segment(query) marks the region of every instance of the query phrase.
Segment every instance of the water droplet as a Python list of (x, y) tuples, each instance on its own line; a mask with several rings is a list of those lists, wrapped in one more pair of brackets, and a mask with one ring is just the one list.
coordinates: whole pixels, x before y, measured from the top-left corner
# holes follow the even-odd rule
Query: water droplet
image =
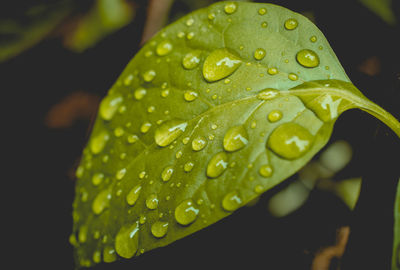
[(188, 137), (186, 137), (182, 139), (182, 143), (185, 145), (189, 142), (190, 138)]
[(155, 79), (156, 73), (154, 70), (149, 70), (145, 72), (144, 72), (142, 76), (143, 76), (143, 80), (146, 82), (150, 82), (153, 81), (154, 77)]
[(78, 236), (78, 241), (81, 243), (85, 243), (87, 241), (87, 237), (88, 227), (86, 225), (82, 225), (79, 229)]
[(257, 125), (257, 123), (254, 119), (251, 123), (250, 127), (253, 129), (255, 129)]
[(186, 172), (190, 172), (193, 168), (194, 167), (194, 163), (190, 161), (186, 163), (185, 163), (184, 167), (184, 171)]
[(118, 127), (114, 129), (114, 135), (117, 137), (121, 137), (124, 133), (124, 129), (122, 127)]
[(272, 175), (273, 171), (273, 169), (271, 165), (265, 165), (261, 166), (259, 170), (259, 174), (264, 177), (270, 177)]
[(180, 149), (177, 153), (176, 151), (175, 157), (178, 159), (182, 157), (183, 153)]
[(264, 49), (260, 48), (259, 48), (255, 50), (254, 57), (257, 60), (261, 60), (265, 57), (266, 53), (266, 51)]
[(195, 34), (194, 32), (189, 32), (186, 36), (187, 39), (189, 40), (193, 39), (193, 38)]
[(115, 249), (109, 246), (106, 246), (103, 251), (103, 261), (107, 263), (109, 263), (114, 262), (117, 258), (116, 254)]
[(167, 121), (157, 128), (155, 132), (155, 141), (157, 145), (163, 147), (167, 146), (177, 139), (185, 130), (187, 126), (187, 122), (185, 122), (182, 120), (174, 119), (176, 120), (171, 120)]
[(104, 178), (104, 174), (102, 173), (95, 173), (92, 178), (92, 183), (95, 187), (96, 186), (100, 185)]
[(271, 100), (275, 98), (275, 97), (279, 95), (279, 91), (275, 89), (271, 88), (267, 88), (259, 92), (258, 96), (256, 97), (262, 100)]
[(226, 169), (228, 165), (228, 157), (226, 153), (224, 152), (219, 152), (212, 157), (207, 166), (207, 171), (206, 173), (208, 177), (212, 178), (216, 178), (220, 176)]
[(75, 174), (77, 178), (81, 178), (83, 176), (84, 172), (85, 171), (83, 166), (79, 165), (81, 166), (78, 166), (78, 167)]
[(150, 129), (152, 125), (151, 123), (147, 122), (145, 122), (145, 124), (144, 122), (140, 128), (141, 133), (143, 133), (143, 134), (148, 132)]
[(308, 130), (301, 126), (295, 123), (285, 123), (274, 129), (270, 136), (268, 140), (267, 145), (272, 151), (281, 157), (290, 160), (298, 158), (305, 154), (310, 149), (313, 142), (313, 137)]
[(185, 100), (189, 102), (193, 101), (198, 97), (198, 93), (194, 91), (190, 90), (186, 90), (184, 93), (184, 95), (183, 95)]
[(208, 15), (208, 19), (211, 20), (215, 19), (215, 17), (216, 17), (214, 13), (209, 13)]
[(318, 56), (314, 51), (307, 49), (303, 49), (297, 53), (296, 58), (297, 62), (301, 65), (308, 68), (313, 68), (318, 66), (320, 61)]
[(194, 19), (193, 18), (189, 18), (186, 22), (187, 27), (188, 26), (192, 26), (194, 22)]
[(103, 130), (102, 130), (92, 137), (90, 141), (90, 149), (93, 154), (97, 154), (101, 152), (104, 148), (106, 144), (110, 137), (107, 131)]
[(155, 111), (155, 107), (153, 106), (149, 106), (147, 109), (148, 113), (153, 113)]
[(139, 179), (143, 179), (146, 175), (146, 172), (145, 171), (141, 171), (138, 175)]
[(266, 28), (268, 27), (268, 23), (264, 21), (264, 22), (261, 23), (261, 27)]
[(108, 207), (109, 203), (110, 198), (111, 200), (111, 195), (109, 191), (110, 190), (103, 190), (97, 195), (93, 201), (92, 206), (92, 211), (97, 215), (101, 214), (104, 210), (104, 209)]
[(95, 263), (100, 263), (101, 261), (101, 252), (97, 250), (97, 251), (94, 252), (92, 258)]
[(255, 192), (259, 194), (263, 192), (264, 191), (264, 187), (261, 185), (256, 185), (254, 189)]
[(205, 137), (200, 136), (193, 139), (192, 144), (192, 149), (195, 151), (199, 151), (203, 149), (207, 144), (207, 141)]
[(195, 221), (199, 212), (199, 209), (195, 208), (194, 203), (191, 199), (187, 199), (182, 202), (176, 207), (175, 212), (175, 218), (178, 223), (182, 225), (188, 225), (193, 222)]
[(201, 51), (194, 51), (186, 54), (182, 60), (182, 64), (184, 68), (189, 70), (194, 68), (197, 67), (200, 62)]
[(223, 145), (225, 150), (231, 152), (239, 150), (246, 146), (248, 142), (248, 136), (247, 132), (243, 126), (235, 126), (231, 128), (226, 132), (226, 133), (223, 140)]
[(125, 175), (127, 171), (126, 168), (123, 168), (118, 171), (117, 172), (115, 176), (117, 180), (121, 180)]
[(166, 98), (169, 94), (170, 93), (169, 89), (164, 89), (166, 90), (162, 90), (161, 93), (161, 97)]
[(265, 8), (261, 8), (258, 10), (258, 14), (261, 15), (265, 15), (267, 13), (267, 9)]
[(311, 36), (310, 39), (311, 42), (315, 43), (317, 41), (317, 37), (315, 36)]
[(159, 56), (164, 56), (168, 54), (172, 51), (173, 47), (172, 43), (170, 41), (166, 40), (165, 40), (161, 42), (157, 45), (156, 52)]
[(105, 120), (111, 120), (115, 114), (119, 106), (122, 102), (123, 100), (122, 96), (120, 96), (108, 95), (108, 96), (104, 98), (100, 105), (99, 110), (100, 116)]
[(292, 18), (288, 19), (287, 19), (284, 24), (284, 27), (288, 30), (292, 30), (296, 29), (298, 25), (298, 21), (296, 19)]
[(161, 238), (165, 236), (168, 230), (168, 222), (158, 221), (154, 223), (153, 223), (151, 227), (151, 231), (154, 237)]
[(288, 76), (289, 79), (293, 81), (299, 80), (298, 79), (298, 75), (294, 74), (295, 73), (290, 73)]
[(237, 9), (237, 3), (233, 2), (229, 2), (231, 3), (226, 3), (225, 7), (224, 5), (224, 10), (226, 14), (233, 14)]
[(140, 224), (144, 224), (146, 221), (147, 220), (146, 216), (142, 215), (141, 214), (139, 220)]
[(227, 211), (234, 211), (240, 207), (242, 203), (242, 201), (237, 191), (233, 191), (225, 195), (222, 201), (222, 207)]
[(130, 225), (126, 225), (122, 227), (121, 228), (117, 234), (115, 240), (115, 249), (119, 256), (120, 256), (127, 259), (132, 258), (136, 253), (138, 249), (139, 241), (139, 224), (140, 223), (136, 222), (134, 224)]
[(164, 182), (165, 182), (169, 181), (172, 176), (172, 175), (174, 171), (173, 166), (168, 166), (166, 167), (165, 167), (161, 174), (161, 177)]
[(158, 201), (159, 201), (156, 194), (152, 194), (148, 196), (146, 200), (146, 204), (147, 208), (151, 209), (152, 210), (156, 209), (158, 206)]
[(217, 129), (218, 126), (216, 124), (212, 124), (211, 127), (212, 131), (213, 130)]
[(129, 86), (131, 84), (134, 77), (131, 73), (130, 75), (126, 76), (124, 80), (124, 84), (125, 86)]
[(133, 206), (139, 198), (140, 192), (142, 188), (140, 185), (137, 185), (131, 189), (127, 195), (126, 198), (127, 203), (131, 206)]
[(276, 75), (278, 73), (278, 69), (274, 67), (270, 67), (272, 68), (268, 68), (267, 73), (270, 75)]
[(145, 52), (145, 57), (147, 57), (147, 58), (152, 56), (153, 54), (154, 53), (150, 50), (149, 50)]
[(275, 110), (271, 111), (268, 115), (268, 117), (267, 117), (270, 122), (275, 122), (279, 121), (282, 117), (283, 115), (281, 111), (279, 110)]
[(134, 95), (134, 96), (136, 100), (140, 100), (143, 99), (143, 98), (147, 93), (146, 89), (142, 88), (139, 88), (135, 90)]
[(203, 67), (203, 75), (205, 79), (209, 82), (213, 82), (224, 78), (230, 75), (237, 69), (238, 69), (242, 62), (240, 58), (224, 47), (223, 49), (219, 49), (215, 50), (209, 54), (205, 60)]
[(138, 141), (139, 139), (137, 135), (133, 134), (131, 136), (130, 134), (127, 138), (128, 143), (132, 144)]
[(179, 38), (183, 38), (185, 35), (185, 33), (181, 31), (177, 33), (177, 37)]

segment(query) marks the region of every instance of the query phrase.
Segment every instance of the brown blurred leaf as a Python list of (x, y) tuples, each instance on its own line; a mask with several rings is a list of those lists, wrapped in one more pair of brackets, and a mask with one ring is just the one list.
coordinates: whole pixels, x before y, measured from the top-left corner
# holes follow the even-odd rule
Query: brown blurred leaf
[(359, 67), (358, 68), (360, 71), (370, 76), (374, 76), (380, 73), (381, 69), (381, 60), (376, 56), (371, 56), (361, 63)]

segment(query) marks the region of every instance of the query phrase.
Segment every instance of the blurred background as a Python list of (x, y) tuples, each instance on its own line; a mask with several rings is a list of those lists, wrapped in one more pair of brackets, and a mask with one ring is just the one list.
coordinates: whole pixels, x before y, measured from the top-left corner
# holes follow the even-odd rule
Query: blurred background
[[(2, 129), (5, 158), (2, 204), (5, 215), (2, 224), (5, 242), (2, 263), (13, 269), (20, 269), (19, 265), (39, 267), (43, 269), (74, 269), (72, 245), (67, 240), (72, 231), (72, 202), (74, 197), (75, 171), (82, 151), (87, 141), (100, 101), (129, 61), (146, 41), (163, 26), (196, 9), (207, 6), (216, 1), (206, 0), (40, 0), (34, 1), (4, 0), (0, 9), (0, 76), (4, 125)], [(396, 182), (399, 176), (399, 142), (395, 135), (375, 119), (361, 111), (349, 111), (338, 120), (329, 145), (314, 160), (295, 175), (234, 214), (203, 230), (163, 248), (148, 252), (132, 260), (98, 265), (93, 269), (163, 268), (186, 269), (190, 268), (273, 269), (389, 269), (392, 246), (393, 206)], [(269, 1), (305, 15), (317, 25), (325, 35), (353, 83), (368, 97), (400, 119), (400, 1), (394, 0), (276, 0)]]

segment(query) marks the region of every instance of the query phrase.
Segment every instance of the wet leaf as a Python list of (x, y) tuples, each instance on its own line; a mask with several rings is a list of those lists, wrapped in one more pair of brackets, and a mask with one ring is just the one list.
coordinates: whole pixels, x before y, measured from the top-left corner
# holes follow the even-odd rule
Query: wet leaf
[(70, 239), (76, 249), (77, 265), (89, 266), (100, 261), (98, 254), (103, 254), (103, 261), (110, 262), (120, 257), (130, 258), (157, 247), (161, 247), (210, 225), (250, 202), (303, 167), (328, 141), (335, 121), (342, 112), (352, 108), (361, 108), (383, 120), (399, 134), (400, 124), (381, 108), (366, 99), (350, 82), (324, 36), (310, 21), (301, 15), (275, 5), (234, 2), (222, 2), (190, 14), (160, 32), (146, 44), (128, 65), (102, 102), (92, 134), (77, 171), (76, 195), (73, 214), (74, 231)]

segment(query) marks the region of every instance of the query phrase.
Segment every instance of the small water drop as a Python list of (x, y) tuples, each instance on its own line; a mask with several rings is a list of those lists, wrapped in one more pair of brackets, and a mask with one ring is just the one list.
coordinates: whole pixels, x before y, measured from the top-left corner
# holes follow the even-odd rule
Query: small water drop
[(192, 26), (194, 22), (194, 19), (193, 18), (189, 18), (186, 22), (187, 27), (188, 26)]
[(175, 218), (178, 223), (185, 226), (195, 221), (199, 212), (199, 209), (195, 208), (194, 203), (191, 199), (187, 199), (180, 203), (175, 209)]
[(276, 75), (278, 73), (278, 69), (274, 67), (270, 67), (269, 69), (268, 67), (267, 73), (270, 75)]
[(298, 75), (294, 73), (290, 73), (289, 75), (288, 73), (288, 78), (293, 81), (299, 80), (298, 79)]
[(157, 45), (156, 52), (159, 56), (164, 56), (168, 54), (172, 51), (173, 47), (172, 43), (170, 41), (166, 40), (165, 40), (161, 42)]
[(147, 93), (146, 89), (142, 88), (139, 88), (134, 91), (134, 96), (136, 100), (140, 100), (143, 99), (143, 98)]
[(117, 137), (121, 137), (124, 133), (124, 129), (122, 127), (118, 127), (114, 129), (114, 135)]
[(139, 219), (139, 223), (142, 224), (144, 224), (145, 223), (147, 219), (146, 216), (142, 215), (140, 215)]
[(269, 177), (273, 174), (273, 170), (272, 166), (267, 164), (268, 165), (265, 165), (261, 166), (259, 170), (259, 174), (264, 177)]
[(138, 175), (139, 179), (141, 179), (145, 178), (146, 174), (146, 171), (141, 171)]
[(175, 157), (178, 159), (182, 157), (183, 153), (180, 149), (177, 153), (176, 151)]
[(264, 187), (261, 185), (256, 185), (254, 189), (255, 192), (259, 194), (263, 192), (264, 191)]
[(292, 160), (300, 157), (310, 150), (312, 145), (314, 138), (308, 130), (298, 124), (294, 123), (285, 123), (273, 130), (269, 138), (266, 146), (279, 156), (286, 159)]
[(309, 49), (303, 49), (296, 54), (296, 59), (299, 64), (305, 67), (309, 68), (313, 68), (318, 66), (320, 61), (318, 55), (313, 51)]
[(176, 140), (185, 130), (187, 126), (187, 122), (186, 122), (182, 120), (174, 119), (176, 120), (171, 120), (164, 122), (160, 127), (159, 126), (155, 132), (155, 141), (157, 145), (163, 147), (167, 146)]
[(93, 154), (97, 154), (101, 152), (104, 148), (106, 144), (110, 137), (107, 131), (105, 130), (103, 130), (99, 132), (92, 137), (90, 141), (90, 149)]
[(263, 28), (267, 28), (268, 27), (268, 23), (264, 21), (264, 22), (261, 23), (261, 27)]
[(151, 227), (151, 232), (153, 235), (154, 236), (158, 238), (161, 238), (165, 236), (168, 230), (168, 222), (160, 221), (156, 221), (158, 222), (153, 223)]
[(105, 120), (110, 120), (112, 119), (123, 100), (122, 96), (116, 95), (118, 96), (112, 95), (108, 95), (108, 96), (104, 98), (100, 105), (99, 109), (99, 113), (101, 117)]
[(298, 26), (298, 21), (296, 19), (292, 18), (288, 19), (287, 19), (284, 24), (285, 29), (289, 30), (293, 30), (297, 28)]
[(96, 186), (100, 185), (104, 178), (104, 174), (102, 173), (95, 173), (92, 178), (92, 183), (95, 187)]
[(206, 173), (208, 177), (212, 178), (216, 178), (220, 176), (226, 169), (228, 165), (228, 157), (226, 153), (227, 152), (219, 152), (212, 157), (207, 166), (207, 170)]
[(267, 117), (269, 121), (273, 123), (274, 122), (275, 122), (279, 121), (282, 117), (283, 115), (281, 111), (279, 110), (274, 110), (270, 112)]
[(246, 146), (248, 143), (248, 135), (246, 129), (241, 125), (239, 126), (235, 126), (229, 129), (226, 133), (223, 140), (223, 145), (225, 150), (231, 152), (239, 150)]
[(139, 139), (137, 135), (133, 134), (132, 134), (128, 136), (127, 139), (128, 143), (132, 144), (138, 141)]
[(261, 60), (265, 57), (266, 53), (266, 51), (264, 49), (260, 48), (259, 48), (255, 50), (254, 57), (257, 60)]
[(184, 167), (184, 171), (186, 172), (190, 172), (193, 168), (194, 167), (194, 163), (190, 161), (186, 163), (185, 163)]
[(110, 198), (111, 200), (111, 195), (109, 191), (110, 190), (103, 190), (97, 195), (93, 201), (92, 206), (92, 211), (97, 215), (101, 214), (104, 210), (104, 209), (108, 207), (109, 203)]
[(194, 51), (187, 53), (182, 60), (182, 64), (184, 68), (189, 70), (192, 69), (196, 68), (200, 62), (201, 51)]
[(199, 151), (203, 149), (207, 144), (207, 141), (205, 137), (200, 136), (193, 139), (192, 144), (192, 149), (195, 151)]
[(233, 191), (225, 195), (222, 201), (222, 206), (224, 210), (229, 211), (234, 211), (240, 207), (242, 203), (242, 199), (239, 197), (239, 193), (237, 191)]
[(103, 261), (107, 263), (109, 263), (113, 262), (117, 259), (117, 255), (116, 254), (115, 249), (109, 246), (106, 246), (103, 251)]
[(204, 62), (203, 69), (203, 75), (205, 79), (209, 82), (214, 82), (229, 76), (238, 69), (242, 62), (241, 59), (232, 52), (225, 48), (221, 49), (218, 49), (211, 52), (207, 57)]
[(127, 171), (126, 168), (123, 168), (118, 171), (117, 172), (115, 176), (117, 180), (121, 180), (125, 175)]
[(257, 125), (256, 119), (255, 121), (254, 119), (251, 123), (250, 127), (253, 129), (255, 129)]
[(196, 35), (195, 34), (194, 32), (189, 32), (188, 34), (187, 32), (186, 38), (189, 40), (194, 39), (192, 38)]
[(141, 133), (145, 134), (146, 133), (149, 131), (152, 125), (151, 123), (147, 122), (145, 122), (145, 124), (144, 122), (140, 128)]
[(317, 37), (315, 36), (311, 36), (310, 39), (311, 42), (315, 43), (317, 41)]
[(164, 182), (166, 182), (170, 180), (174, 172), (173, 166), (168, 166), (164, 168), (161, 174), (161, 177)]
[(78, 239), (79, 243), (85, 243), (87, 240), (88, 227), (86, 225), (82, 225), (79, 229), (78, 235)]
[(185, 94), (183, 95), (185, 100), (189, 102), (193, 101), (198, 97), (198, 93), (192, 90), (187, 90), (183, 93)]
[(155, 110), (155, 106), (150, 106), (147, 108), (147, 112), (149, 113), (153, 113)]
[(224, 10), (226, 14), (233, 14), (237, 9), (237, 3), (235, 2), (228, 2), (230, 3), (226, 3), (224, 7)]
[(156, 72), (153, 70), (149, 70), (145, 72), (144, 72), (142, 76), (144, 81), (146, 82), (150, 82), (153, 81), (156, 76)]
[(267, 9), (265, 8), (261, 8), (258, 10), (258, 14), (261, 15), (265, 15), (267, 13)]
[(156, 194), (150, 194), (146, 199), (146, 204), (147, 208), (153, 210), (157, 208), (158, 206), (158, 202), (159, 202), (158, 198)]
[(132, 188), (129, 192), (126, 197), (126, 202), (127, 200), (128, 205), (133, 206), (139, 198), (140, 192), (142, 188), (140, 185), (136, 185), (136, 186)]
[(138, 249), (139, 241), (139, 224), (140, 223), (136, 222), (134, 224), (130, 225), (126, 225), (122, 227), (121, 228), (117, 234), (115, 238), (115, 249), (119, 256), (120, 256), (127, 259), (132, 258), (136, 253)]

